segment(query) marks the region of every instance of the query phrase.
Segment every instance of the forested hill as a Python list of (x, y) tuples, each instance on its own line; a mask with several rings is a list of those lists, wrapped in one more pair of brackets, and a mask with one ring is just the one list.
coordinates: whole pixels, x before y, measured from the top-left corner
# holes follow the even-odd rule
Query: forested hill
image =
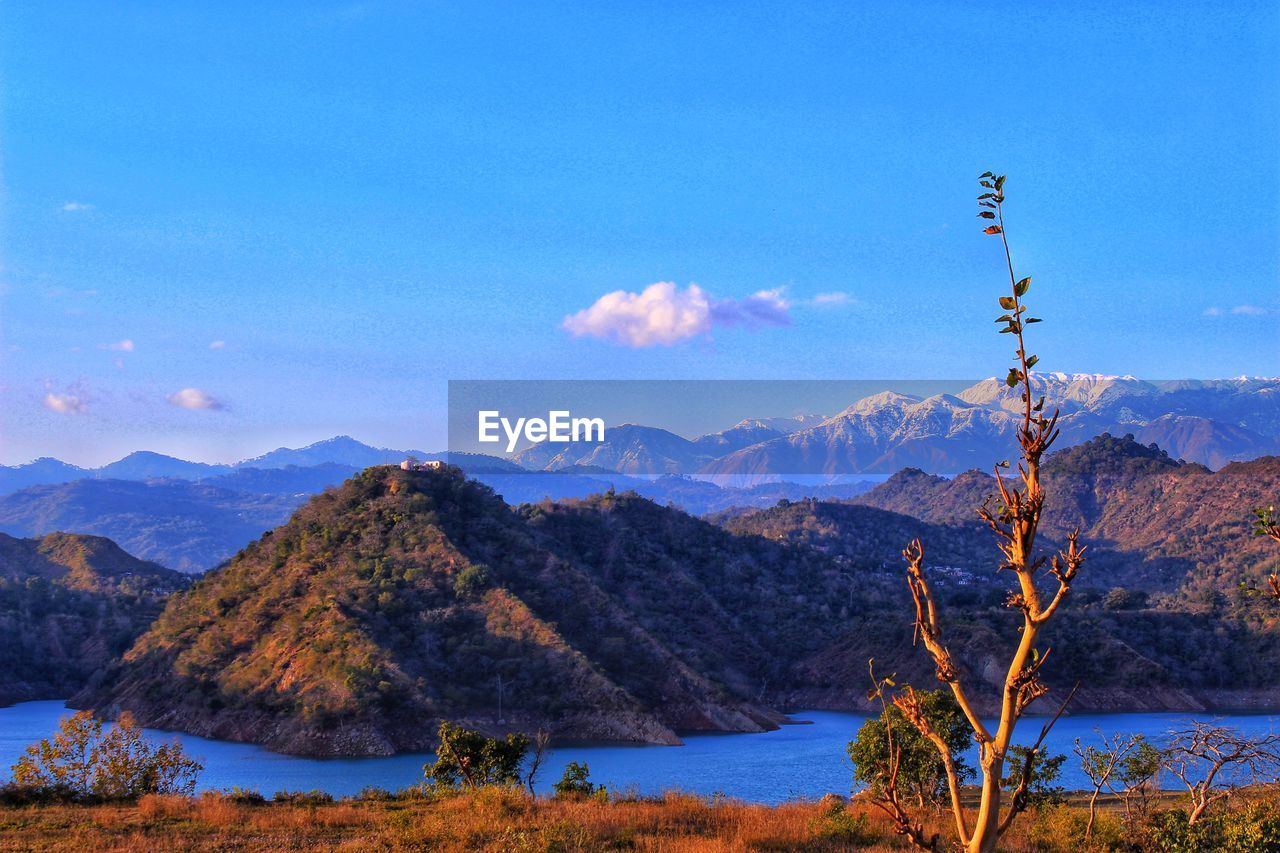
[(606, 494), (582, 501), (509, 508), (485, 486), (465, 479), (457, 469), (412, 472), (380, 466), (308, 502), (287, 524), (258, 540), (171, 603), (108, 679), (78, 699), (105, 710), (131, 709), (146, 724), (262, 743), (279, 750), (307, 754), (382, 754), (427, 746), (440, 717), (465, 721), (482, 728), (545, 726), (564, 737), (670, 743), (678, 730), (754, 731), (773, 726), (779, 715), (756, 702), (767, 687), (787, 679), (790, 662), (815, 652), (837, 632), (851, 595), (829, 560), (814, 552), (738, 535), (633, 495)]
[[(1090, 552), (1062, 619), (1054, 621), (1045, 636), (1055, 659), (1045, 670), (1047, 682), (1062, 689), (1080, 681), (1077, 709), (1118, 710), (1274, 709), (1280, 706), (1280, 604), (1256, 591), (1265, 575), (1280, 565), (1274, 542), (1250, 534), (1251, 509), (1280, 497), (1280, 457), (1231, 464), (1217, 472), (1171, 460), (1161, 451), (1126, 438), (1101, 437), (1048, 457), (1044, 478), (1046, 502), (1039, 550), (1050, 554), (1077, 525)], [(942, 599), (948, 639), (990, 700), (997, 696), (1002, 673), (993, 668), (1013, 620), (1004, 604), (1010, 582), (993, 568), (999, 563), (993, 535), (977, 520), (975, 509), (995, 488), (992, 477), (975, 471), (950, 480), (906, 470), (852, 504), (795, 502), (724, 518), (729, 529), (816, 548), (847, 565), (876, 566), (904, 585), (901, 557), (893, 551), (916, 535), (924, 539), (928, 568)], [(859, 702), (858, 689), (866, 687), (866, 659), (876, 656), (883, 669), (924, 685), (932, 682), (927, 656), (912, 649), (908, 603), (902, 598), (879, 614), (884, 627), (846, 633), (836, 645), (800, 664), (795, 681), (807, 685), (790, 697), (791, 704), (846, 707)], [(918, 512), (925, 520), (912, 519), (903, 512)]]
[[(1253, 508), (1276, 503), (1280, 496), (1280, 457), (1273, 456), (1229, 464), (1217, 471), (1174, 460), (1154, 445), (1144, 446), (1131, 438), (1106, 435), (1050, 455), (1045, 462), (1044, 487), (1047, 499), (1041, 531), (1059, 540), (1075, 527), (1096, 550), (1104, 549), (1129, 555), (1122, 566), (1113, 560), (1106, 565), (1122, 573), (1109, 580), (1113, 585), (1146, 582), (1148, 592), (1181, 589), (1188, 594), (1233, 596), (1242, 581), (1255, 585), (1280, 562), (1267, 541), (1250, 535)], [(977, 524), (976, 507), (996, 489), (992, 475), (973, 470), (950, 480), (907, 469), (853, 501), (943, 524)]]
[(0, 637), (4, 637), (4, 662), (0, 669), (0, 705), (32, 699), (64, 698), (79, 689), (100, 670), (124, 652), (160, 611), (165, 596), (189, 583), (184, 576), (128, 555), (107, 538), (54, 532), (38, 539), (22, 539), (0, 534)]
[[(912, 623), (899, 550), (913, 536), (922, 536), (946, 614), (949, 642), (971, 669), (978, 704), (995, 703), (1003, 674), (995, 667), (1012, 618), (991, 535), (972, 520), (959, 523), (961, 500), (981, 500), (984, 482), (979, 475), (949, 482), (907, 473), (876, 491), (881, 501), (932, 508), (933, 521), (873, 506), (786, 500), (771, 509), (725, 515), (718, 526), (628, 493), (512, 507), (456, 469), (409, 471), (379, 466), (308, 502), (291, 520), (176, 597), (112, 672), (77, 700), (105, 711), (133, 710), (145, 723), (305, 754), (383, 754), (428, 746), (436, 719), (449, 718), (486, 730), (547, 728), (562, 737), (672, 743), (678, 730), (754, 731), (772, 726), (780, 709), (860, 706), (865, 700), (868, 657), (917, 684), (932, 685), (932, 667), (912, 643)], [(1239, 589), (1239, 575), (1260, 572), (1267, 559), (1247, 531), (1249, 511), (1269, 489), (1280, 491), (1278, 459), (1233, 465), (1218, 472), (1176, 462), (1129, 440), (1106, 437), (1052, 457), (1044, 548), (1059, 542), (1067, 525), (1081, 524), (1091, 549), (1083, 580), (1046, 636), (1054, 655), (1044, 674), (1058, 688), (1084, 682), (1077, 709), (1280, 708), (1274, 673), (1280, 664), (1276, 603)]]

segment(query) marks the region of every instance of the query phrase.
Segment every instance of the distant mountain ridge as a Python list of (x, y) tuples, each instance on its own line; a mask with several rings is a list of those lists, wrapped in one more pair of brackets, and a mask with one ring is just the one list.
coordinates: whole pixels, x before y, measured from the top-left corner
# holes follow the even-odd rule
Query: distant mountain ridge
[[(484, 462), (495, 469), (548, 471), (577, 466), (595, 466), (626, 475), (701, 474), (726, 483), (725, 476), (770, 477), (793, 475), (888, 474), (909, 466), (948, 475), (998, 462), (998, 447), (1011, 445), (1020, 400), (1005, 383), (992, 377), (957, 393), (922, 398), (889, 390), (860, 399), (832, 417), (806, 416), (747, 418), (724, 430), (690, 439), (652, 425), (624, 424), (607, 427), (605, 441), (530, 445), (510, 458), (452, 453), (472, 468)], [(1175, 457), (1213, 467), (1280, 452), (1280, 378), (1153, 381), (1118, 376), (1052, 373), (1032, 375), (1036, 392), (1046, 397), (1048, 407), (1061, 409), (1062, 445), (1080, 443), (1104, 432), (1136, 434), (1142, 441), (1158, 443)], [(339, 465), (354, 469), (399, 462), (408, 456), (442, 459), (452, 454), (374, 447), (343, 434), (299, 448), (281, 448), (231, 464), (196, 463), (142, 450), (100, 468), (86, 469), (47, 457), (18, 466), (0, 466), (0, 495), (31, 486), (63, 483), (85, 478), (141, 480), (159, 478), (203, 480), (243, 470)]]
[[(1017, 393), (999, 380), (989, 378), (956, 395), (941, 394), (926, 398), (887, 392), (864, 398), (821, 424), (733, 452), (704, 466), (698, 473), (714, 477), (813, 474), (891, 473), (911, 466), (933, 473), (952, 474), (973, 468), (987, 469), (997, 462), (1015, 455), (1014, 434), (1019, 422)], [(1044, 374), (1032, 376), (1036, 394), (1046, 396), (1048, 409), (1060, 409), (1061, 447), (1080, 443), (1101, 434), (1135, 432), (1171, 448), (1177, 457), (1214, 467), (1280, 452), (1280, 379), (1149, 382), (1126, 377), (1088, 375)]]

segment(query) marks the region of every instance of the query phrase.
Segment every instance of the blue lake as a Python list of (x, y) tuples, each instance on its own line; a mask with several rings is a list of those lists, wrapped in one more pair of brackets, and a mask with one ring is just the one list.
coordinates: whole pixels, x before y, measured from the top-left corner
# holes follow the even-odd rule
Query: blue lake
[[(832, 792), (847, 794), (852, 787), (852, 766), (844, 750), (866, 715), (812, 710), (795, 714), (793, 719), (809, 721), (766, 733), (691, 735), (678, 747), (628, 746), (566, 746), (553, 749), (540, 776), (539, 788), (548, 792), (569, 760), (589, 763), (592, 780), (616, 790), (631, 789), (650, 795), (673, 789), (708, 795), (719, 793), (747, 801), (771, 803)], [(256, 746), (148, 730), (158, 740), (180, 739), (188, 753), (202, 761), (205, 768), (198, 779), (200, 789), (254, 788), (268, 795), (280, 790), (323, 790), (335, 795), (354, 794), (368, 785), (397, 790), (421, 781), (423, 765), (434, 757), (427, 754), (406, 754), (384, 758), (318, 759), (279, 755)], [(1096, 742), (1095, 728), (1107, 733), (1141, 731), (1157, 743), (1173, 728), (1193, 718), (1187, 713), (1087, 715), (1062, 717), (1049, 737), (1050, 750), (1068, 755), (1060, 784), (1069, 789), (1086, 787), (1071, 749), (1076, 738)], [(0, 708), (0, 778), (7, 778), (9, 769), (28, 744), (54, 733), (60, 718), (70, 713), (59, 701), (42, 701)], [(1257, 715), (1217, 717), (1201, 714), (1198, 719), (1216, 719), (1245, 733), (1259, 734), (1280, 731), (1280, 716)], [(1028, 717), (1020, 725), (1020, 741), (1034, 741), (1044, 721)]]

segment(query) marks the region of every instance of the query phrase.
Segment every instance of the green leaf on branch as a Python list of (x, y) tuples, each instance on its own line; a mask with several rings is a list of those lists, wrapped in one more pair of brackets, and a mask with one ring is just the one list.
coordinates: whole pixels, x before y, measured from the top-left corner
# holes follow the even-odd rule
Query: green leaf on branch
[(1021, 379), (1019, 371), (1015, 368), (1011, 368), (1005, 380), (1008, 387), (1012, 388), (1017, 386)]
[(1015, 293), (1020, 297), (1024, 295), (1029, 288), (1031, 277), (1026, 277), (1017, 282), (1015, 286)]

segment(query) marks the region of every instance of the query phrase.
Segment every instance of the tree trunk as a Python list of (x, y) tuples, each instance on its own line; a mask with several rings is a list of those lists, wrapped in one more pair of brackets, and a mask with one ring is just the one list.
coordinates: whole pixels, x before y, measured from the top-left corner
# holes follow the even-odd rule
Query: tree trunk
[(993, 853), (997, 848), (1001, 801), (1001, 781), (1003, 773), (1003, 760), (996, 760), (985, 768), (979, 810), (969, 843), (966, 848), (967, 853)]
[(1095, 788), (1089, 803), (1089, 815), (1084, 835), (1084, 840), (1087, 843), (1091, 836), (1091, 832), (1095, 821), (1096, 811), (1096, 802), (1100, 794), (1100, 788)]

